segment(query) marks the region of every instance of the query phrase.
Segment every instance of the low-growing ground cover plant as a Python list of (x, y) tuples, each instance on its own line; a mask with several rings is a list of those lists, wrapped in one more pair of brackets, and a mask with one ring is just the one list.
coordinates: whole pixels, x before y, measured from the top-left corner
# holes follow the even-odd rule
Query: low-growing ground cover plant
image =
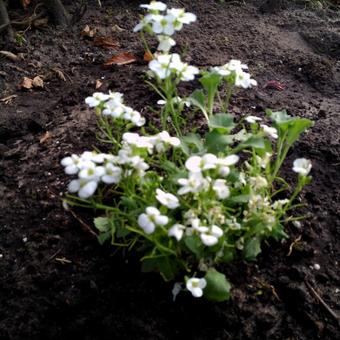
[[(195, 297), (203, 297), (215, 301), (228, 300), (230, 293), (230, 284), (224, 274), (218, 271), (219, 265), (237, 259), (254, 260), (260, 252), (262, 241), (271, 238), (277, 241), (285, 238), (284, 223), (302, 218), (292, 216), (291, 212), (297, 205), (294, 200), (310, 179), (311, 162), (305, 158), (295, 159), (292, 170), (298, 174), (295, 188), (291, 188), (285, 180), (279, 176), (281, 167), (292, 145), (312, 124), (311, 120), (290, 116), (285, 111), (275, 112), (267, 109), (265, 118), (255, 116), (235, 117), (227, 112), (232, 92), (238, 88), (248, 89), (257, 84), (248, 71), (248, 67), (237, 60), (232, 60), (224, 65), (202, 70), (183, 61), (179, 54), (169, 52), (176, 43), (172, 36), (185, 25), (196, 21), (196, 16), (181, 9), (169, 8), (162, 2), (154, 1), (147, 5), (140, 5), (148, 11), (133, 31), (139, 32), (147, 53), (151, 53), (145, 34), (155, 37), (158, 42), (157, 50), (149, 64), (146, 83), (159, 95), (161, 130), (124, 103), (122, 94), (117, 92), (95, 93), (84, 101), (98, 114), (99, 140), (109, 144), (111, 149), (109, 153), (86, 151), (80, 155), (72, 155), (62, 159), (66, 174), (77, 177), (69, 183), (68, 190), (71, 195), (64, 199), (67, 204), (90, 208), (102, 212), (95, 218), (94, 223), (99, 232), (99, 242), (110, 240), (114, 246), (126, 248), (140, 253), (143, 271), (158, 271), (165, 280), (176, 280), (173, 291), (174, 297), (182, 290), (187, 290)], [(201, 87), (185, 97), (178, 92), (178, 83), (194, 80), (197, 76)], [(186, 118), (190, 112), (206, 121), (205, 133), (197, 133), (197, 128)], [(283, 191), (290, 195), (282, 200)]]

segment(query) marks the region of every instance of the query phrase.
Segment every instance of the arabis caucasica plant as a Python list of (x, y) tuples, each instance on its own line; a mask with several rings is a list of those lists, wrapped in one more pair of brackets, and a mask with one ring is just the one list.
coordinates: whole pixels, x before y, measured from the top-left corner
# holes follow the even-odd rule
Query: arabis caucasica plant
[[(110, 153), (84, 151), (81, 155), (71, 155), (61, 160), (67, 174), (74, 177), (69, 183), (68, 190), (70, 194), (66, 199), (68, 204), (94, 208), (98, 216), (94, 221), (100, 243), (110, 239), (113, 245), (135, 251), (140, 254), (143, 271), (158, 271), (165, 280), (177, 280), (173, 292), (174, 296), (184, 289), (197, 298), (202, 297), (215, 301), (228, 300), (230, 293), (230, 284), (224, 274), (220, 272), (223, 263), (229, 263), (235, 259), (254, 260), (261, 251), (261, 242), (268, 239), (280, 240), (287, 237), (283, 227), (286, 222), (301, 219), (291, 215), (293, 208), (297, 206), (295, 199), (302, 189), (310, 180), (311, 162), (305, 158), (295, 159), (292, 170), (298, 174), (295, 187), (290, 187), (280, 176), (280, 169), (289, 150), (302, 133), (313, 125), (308, 119), (293, 117), (284, 112), (273, 112), (267, 109), (265, 118), (255, 116), (235, 117), (228, 112), (229, 99), (234, 88), (249, 89), (257, 83), (250, 75), (246, 65), (234, 59), (224, 65), (202, 70), (183, 62), (179, 54), (169, 52), (175, 44), (174, 33), (196, 20), (196, 16), (181, 9), (169, 9), (162, 2), (155, 1), (141, 7), (148, 11), (134, 30), (142, 33), (143, 42), (148, 49), (144, 33), (152, 34), (158, 40), (157, 50), (148, 66), (148, 84), (160, 95), (162, 129), (158, 130), (152, 122), (147, 122), (141, 114), (123, 103), (122, 93), (95, 93), (84, 101), (98, 114), (99, 130), (99, 139), (110, 146)], [(197, 76), (202, 87), (186, 97), (179, 97), (177, 87), (180, 82), (192, 81)], [(205, 120), (205, 133), (197, 134), (185, 118), (188, 113), (196, 114), (197, 120)], [(282, 198), (282, 191), (287, 191), (287, 198)]]

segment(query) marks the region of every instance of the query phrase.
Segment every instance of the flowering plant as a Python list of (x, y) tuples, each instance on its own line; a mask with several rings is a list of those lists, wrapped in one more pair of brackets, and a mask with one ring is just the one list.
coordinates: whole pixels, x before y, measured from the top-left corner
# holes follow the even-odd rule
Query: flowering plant
[[(227, 112), (230, 98), (234, 87), (250, 88), (257, 85), (247, 71), (247, 66), (235, 59), (222, 66), (202, 71), (183, 62), (178, 54), (170, 54), (170, 49), (176, 42), (170, 37), (184, 25), (196, 20), (195, 14), (188, 13), (183, 9), (169, 9), (161, 2), (154, 1), (147, 5), (140, 5), (149, 12), (134, 29), (141, 32), (145, 47), (149, 50), (144, 34), (146, 32), (156, 36), (159, 42), (157, 53), (149, 64), (149, 84), (161, 97), (162, 130), (152, 134), (146, 133), (153, 129), (139, 113), (123, 103), (123, 95), (114, 91), (108, 94), (96, 93), (84, 100), (89, 106), (95, 108), (99, 118), (100, 140), (111, 144), (112, 150), (108, 153), (86, 151), (82, 154), (65, 157), (62, 161), (66, 174), (78, 176), (69, 183), (68, 190), (71, 194), (64, 200), (69, 204), (100, 210), (104, 212), (93, 221), (98, 230), (100, 243), (110, 239), (113, 245), (141, 253), (142, 271), (159, 271), (165, 280), (182, 280), (175, 284), (173, 291), (174, 297), (182, 290), (188, 290), (195, 297), (203, 296), (214, 301), (228, 300), (230, 293), (230, 285), (225, 275), (217, 270), (219, 264), (226, 263), (238, 258), (254, 260), (261, 251), (261, 241), (270, 238), (277, 240), (285, 238), (284, 223), (300, 219), (289, 214), (296, 205), (294, 199), (310, 180), (311, 161), (302, 158), (294, 161), (293, 169), (298, 175), (297, 185), (293, 191), (279, 175), (279, 171), (290, 148), (303, 132), (312, 126), (311, 120), (289, 116), (285, 111), (278, 112), (266, 111), (267, 119), (253, 116), (237, 119)], [(197, 114), (201, 112), (206, 121), (206, 133), (202, 135), (193, 132), (185, 134), (182, 128), (187, 126), (183, 113), (190, 108)], [(195, 90), (189, 97), (182, 99), (178, 97), (177, 84), (182, 81), (189, 81), (199, 74), (202, 88)], [(285, 190), (291, 191), (291, 197), (278, 200), (277, 195)], [(271, 121), (272, 126), (265, 124), (265, 120)], [(177, 136), (172, 136), (167, 130), (173, 131)]]

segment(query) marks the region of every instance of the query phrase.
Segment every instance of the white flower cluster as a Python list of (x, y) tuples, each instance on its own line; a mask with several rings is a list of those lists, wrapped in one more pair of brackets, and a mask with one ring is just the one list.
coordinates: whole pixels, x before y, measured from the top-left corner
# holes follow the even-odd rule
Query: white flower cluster
[(68, 157), (62, 159), (61, 163), (65, 168), (65, 173), (69, 175), (78, 175), (78, 179), (72, 180), (68, 186), (68, 191), (71, 193), (78, 193), (78, 196), (85, 199), (91, 197), (95, 192), (100, 182), (108, 184), (118, 183), (120, 181), (122, 174), (122, 169), (116, 165), (115, 158), (113, 155), (86, 151), (79, 156), (74, 154)]
[(109, 94), (106, 94), (99, 92), (94, 93), (93, 95), (85, 99), (85, 103), (91, 108), (96, 107), (100, 108), (102, 115), (106, 116), (110, 116), (116, 119), (122, 119), (130, 122), (139, 127), (145, 125), (145, 119), (138, 111), (134, 110), (130, 107), (124, 105), (123, 100), (123, 94), (116, 92), (111, 92), (110, 90)]
[(122, 146), (117, 155), (98, 153), (86, 151), (79, 156), (74, 154), (61, 160), (61, 164), (65, 167), (65, 173), (69, 175), (78, 175), (78, 179), (73, 180), (69, 183), (68, 190), (71, 193), (78, 193), (78, 196), (85, 199), (91, 197), (95, 192), (100, 182), (108, 184), (118, 184), (122, 177), (136, 175), (142, 178), (149, 166), (139, 152), (145, 150), (151, 155), (155, 149), (158, 153), (165, 152), (170, 147), (178, 147), (181, 141), (176, 137), (171, 137), (167, 131), (163, 131), (153, 136), (141, 136), (136, 133), (124, 133), (122, 139)]
[[(164, 52), (168, 52), (176, 43), (171, 37), (176, 31), (180, 31), (183, 27), (184, 24), (189, 24), (196, 21), (196, 16), (192, 13), (187, 12), (183, 9), (179, 9), (175, 8), (167, 9), (167, 5), (161, 2), (153, 1), (149, 4), (144, 4), (139, 6), (146, 9), (150, 12), (142, 18), (141, 22), (136, 25), (133, 31), (136, 32), (146, 29), (156, 35), (159, 42), (158, 49), (159, 50)], [(162, 14), (161, 12), (166, 12)]]
[(234, 83), (234, 85), (246, 89), (257, 85), (257, 81), (251, 78), (250, 74), (244, 71), (248, 69), (248, 66), (244, 64), (240, 63), (242, 62), (238, 60), (230, 60), (229, 62), (222, 66), (216, 66), (212, 68), (212, 71), (217, 73), (223, 77), (235, 76)]
[(228, 197), (230, 193), (225, 179), (221, 178), (212, 179), (210, 176), (204, 176), (204, 172), (211, 170), (215, 170), (215, 175), (225, 177), (230, 173), (230, 167), (238, 162), (239, 158), (237, 155), (231, 155), (223, 158), (219, 158), (213, 154), (208, 153), (202, 156), (190, 156), (185, 163), (185, 166), (189, 172), (188, 178), (182, 178), (178, 179), (178, 183), (181, 187), (178, 191), (178, 195), (184, 195), (190, 193), (194, 194), (212, 189), (215, 193), (218, 199), (224, 199)]
[(161, 79), (167, 78), (171, 75), (175, 75), (176, 78), (185, 81), (189, 81), (193, 80), (195, 76), (199, 73), (199, 69), (186, 63), (182, 62), (180, 56), (175, 53), (171, 54), (163, 54), (159, 55), (149, 63), (149, 68), (155, 75)]

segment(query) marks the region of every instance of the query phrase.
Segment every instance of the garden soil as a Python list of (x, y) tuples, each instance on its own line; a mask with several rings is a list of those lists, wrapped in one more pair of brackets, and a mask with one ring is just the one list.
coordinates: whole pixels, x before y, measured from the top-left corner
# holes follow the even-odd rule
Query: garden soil
[[(282, 173), (292, 184), (296, 177), (291, 171), (292, 161), (298, 157), (310, 158), (313, 164), (313, 182), (301, 194), (301, 202), (309, 205), (298, 212), (308, 215), (300, 228), (287, 224), (288, 239), (282, 243), (268, 242), (256, 262), (249, 263), (239, 262), (221, 268), (233, 285), (231, 300), (221, 303), (212, 303), (181, 293), (174, 303), (171, 292), (172, 283), (164, 283), (158, 274), (141, 273), (138, 260), (133, 254), (117, 252), (108, 245), (101, 246), (91, 232), (92, 224), (90, 213), (78, 210), (64, 211), (60, 201), (69, 180), (63, 173), (59, 162), (65, 155), (102, 147), (96, 139), (96, 115), (83, 104), (85, 97), (91, 95), (100, 84), (99, 91), (119, 91), (125, 94), (126, 103), (139, 110), (149, 119), (156, 119), (150, 108), (158, 99), (143, 82), (143, 72), (148, 68), (143, 56), (142, 45), (132, 30), (139, 17), (138, 1), (102, 1), (101, 9), (96, 1), (92, 1), (85, 15), (73, 26), (64, 30), (42, 25), (25, 32), (23, 44), (2, 45), (0, 49), (9, 51), (20, 57), (14, 61), (2, 55), (0, 65), (0, 339), (268, 339), (339, 339), (340, 291), (339, 263), (340, 259), (339, 193), (340, 33), (340, 14), (328, 9), (311, 10), (300, 7), (288, 7), (271, 12), (259, 7), (259, 2), (197, 0), (193, 1), (170, 1), (171, 5), (185, 8), (197, 14), (199, 20), (176, 35), (176, 51), (185, 51), (185, 60), (196, 66), (205, 67), (222, 64), (235, 57), (249, 65), (250, 71), (259, 84), (256, 88), (238, 93), (232, 100), (231, 111), (237, 118), (247, 114), (263, 115), (266, 108), (287, 109), (291, 114), (312, 119), (316, 125), (292, 148)], [(97, 29), (96, 36), (110, 37), (121, 44), (117, 50), (95, 46), (93, 38), (80, 35), (86, 25)], [(138, 59), (134, 63), (103, 68), (103, 63), (118, 52), (132, 52)], [(38, 75), (44, 83), (42, 88), (23, 89), (21, 85), (23, 77), (33, 78)], [(191, 91), (193, 85), (187, 83), (182, 90)], [(68, 10), (75, 11), (73, 2), (69, 1)], [(197, 116), (195, 124), (202, 125), (202, 118)]]

